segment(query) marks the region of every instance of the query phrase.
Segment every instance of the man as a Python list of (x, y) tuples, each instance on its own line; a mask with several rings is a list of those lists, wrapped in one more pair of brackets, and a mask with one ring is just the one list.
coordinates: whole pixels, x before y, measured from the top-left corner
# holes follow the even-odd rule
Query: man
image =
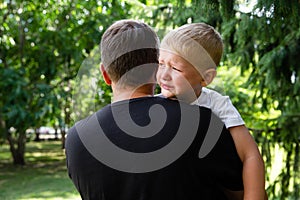
[(69, 175), (83, 199), (120, 200), (157, 200), (222, 199), (232, 198), (225, 195), (232, 195), (238, 199), (243, 189), (242, 178), (242, 164), (238, 156), (230, 133), (224, 128), (224, 124), (208, 109), (189, 105), (182, 102), (153, 96), (156, 83), (155, 77), (158, 65), (158, 38), (154, 31), (144, 23), (132, 20), (119, 20), (109, 27), (104, 34), (101, 41), (101, 53), (102, 59), (101, 70), (104, 81), (112, 87), (113, 95), (112, 103), (101, 109), (89, 117), (78, 122), (69, 130), (66, 141), (67, 164)]

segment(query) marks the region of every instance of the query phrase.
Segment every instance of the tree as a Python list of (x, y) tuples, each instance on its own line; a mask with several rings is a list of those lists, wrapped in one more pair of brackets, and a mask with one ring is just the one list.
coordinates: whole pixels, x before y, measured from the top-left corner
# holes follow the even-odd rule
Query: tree
[(26, 140), (26, 136), (25, 131), (29, 128), (38, 126), (42, 123), (46, 123), (53, 119), (57, 119), (58, 123), (63, 129), (72, 123), (70, 118), (71, 86), (71, 81), (75, 78), (82, 61), (88, 56), (90, 52), (99, 41), (103, 30), (115, 19), (125, 18), (126, 11), (125, 6), (116, 1), (94, 2), (69, 0), (57, 2), (50, 0), (40, 2), (28, 1), (20, 1), (9, 0), (0, 3), (0, 22), (2, 25), (0, 31), (1, 44), (0, 55), (0, 86), (1, 90), (0, 97), (1, 113), (0, 117), (1, 123), (1, 134), (9, 143), (13, 158), (14, 164), (25, 165), (24, 157)]

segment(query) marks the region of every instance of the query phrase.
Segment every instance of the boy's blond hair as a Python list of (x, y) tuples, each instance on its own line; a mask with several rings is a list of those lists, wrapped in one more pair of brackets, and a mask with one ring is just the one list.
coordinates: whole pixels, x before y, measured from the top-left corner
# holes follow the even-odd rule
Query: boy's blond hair
[(223, 51), (223, 44), (222, 39), (219, 33), (211, 26), (204, 23), (193, 23), (184, 25), (168, 33), (163, 39), (161, 43), (161, 49), (164, 50), (170, 51), (180, 56), (192, 64), (196, 69), (201, 71), (212, 68), (216, 68), (220, 63)]

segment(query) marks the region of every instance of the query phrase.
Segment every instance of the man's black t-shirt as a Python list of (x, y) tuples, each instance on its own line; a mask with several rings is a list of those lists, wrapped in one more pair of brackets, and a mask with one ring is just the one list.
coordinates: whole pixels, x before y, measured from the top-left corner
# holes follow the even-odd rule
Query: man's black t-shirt
[(177, 101), (165, 99), (158, 97), (144, 97), (130, 100), (117, 102), (109, 105), (98, 111), (94, 115), (79, 122), (68, 131), (66, 143), (67, 164), (69, 175), (83, 199), (108, 200), (189, 200), (193, 199), (214, 200), (227, 199), (222, 191), (227, 190), (235, 191), (243, 190), (242, 175), (242, 164), (237, 153), (230, 133), (223, 124), (219, 134), (215, 133), (215, 141), (211, 149), (202, 157), (198, 155), (210, 129), (218, 131), (213, 124), (220, 124), (220, 120), (216, 118), (210, 110), (202, 107), (188, 105)]

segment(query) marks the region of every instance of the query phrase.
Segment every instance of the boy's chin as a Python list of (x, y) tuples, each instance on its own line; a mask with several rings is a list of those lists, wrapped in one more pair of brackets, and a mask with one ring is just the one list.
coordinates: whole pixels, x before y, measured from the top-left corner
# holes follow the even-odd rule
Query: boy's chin
[(161, 93), (165, 98), (176, 98), (176, 95), (168, 91), (164, 90), (162, 90)]

